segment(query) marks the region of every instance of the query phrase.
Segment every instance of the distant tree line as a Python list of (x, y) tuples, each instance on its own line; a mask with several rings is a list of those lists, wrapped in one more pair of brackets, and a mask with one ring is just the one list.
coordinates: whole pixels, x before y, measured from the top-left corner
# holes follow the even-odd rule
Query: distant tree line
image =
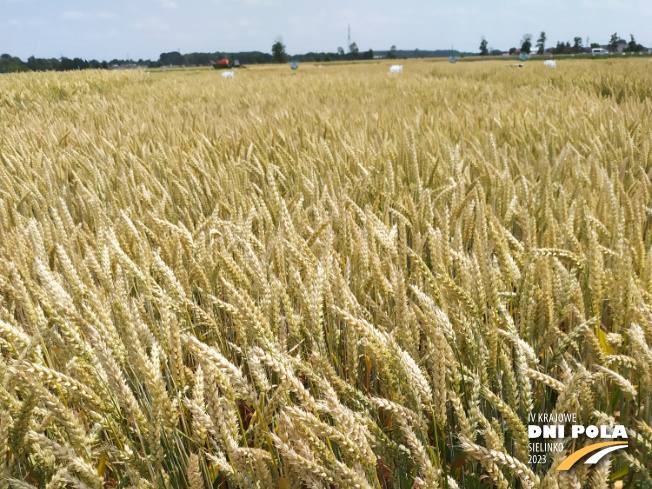
[[(334, 52), (309, 52), (304, 54), (290, 55), (286, 53), (282, 39), (278, 36), (273, 45), (271, 54), (258, 51), (238, 52), (199, 52), (183, 54), (177, 51), (161, 53), (158, 60), (148, 60), (114, 59), (110, 61), (86, 60), (79, 58), (38, 58), (31, 56), (25, 61), (7, 54), (0, 55), (0, 73), (27, 71), (64, 71), (86, 69), (108, 69), (116, 66), (133, 65), (149, 68), (165, 66), (210, 66), (220, 59), (229, 59), (231, 66), (237, 59), (241, 65), (271, 63), (281, 63), (289, 61), (310, 62), (323, 62), (353, 60), (366, 60), (378, 58), (398, 59), (473, 55), (474, 53), (460, 52), (456, 50), (400, 50), (393, 46), (387, 51), (360, 50), (355, 42), (351, 43), (347, 51), (341, 46)], [(514, 47), (509, 50), (509, 55), (518, 52), (531, 53), (535, 47), (536, 53), (569, 54), (586, 52), (595, 47), (602, 47), (598, 44), (586, 42), (587, 46), (583, 44), (581, 37), (575, 37), (572, 43), (558, 41), (555, 47), (546, 48), (546, 32), (541, 33), (535, 44), (532, 43), (533, 35), (524, 34), (518, 49)], [(632, 34), (628, 43), (615, 32), (606, 46), (610, 51), (637, 52), (647, 49), (637, 42)], [(479, 49), (481, 55), (499, 55), (503, 52), (489, 47), (487, 40), (483, 36)]]
[(285, 46), (279, 36), (274, 42), (271, 54), (258, 51), (244, 52), (198, 52), (183, 54), (177, 51), (161, 53), (157, 60), (113, 59), (109, 61), (85, 60), (80, 58), (38, 58), (31, 56), (25, 61), (7, 54), (0, 55), (0, 73), (26, 71), (65, 71), (83, 69), (106, 69), (128, 65), (150, 68), (166, 66), (209, 66), (221, 59), (228, 59), (232, 66), (237, 59), (241, 65), (262, 64), (266, 63), (295, 61), (302, 62), (320, 62), (362, 60), (370, 60), (376, 58), (396, 59), (441, 57), (470, 55), (473, 53), (464, 53), (454, 50), (401, 50), (392, 45), (389, 50), (375, 51), (371, 49), (362, 52), (354, 41), (346, 50), (340, 46), (335, 52), (309, 52), (304, 54), (288, 55), (285, 50)]
[(7, 53), (0, 55), (0, 73), (27, 71), (65, 71), (79, 69), (96, 68), (108, 68), (109, 64), (105, 61), (90, 60), (90, 61), (79, 58), (75, 58), (71, 59), (66, 57), (56, 58), (36, 58), (33, 56), (29, 57), (26, 62), (17, 57), (13, 57)]
[(271, 54), (258, 51), (228, 53), (230, 52), (199, 52), (184, 54), (175, 51), (161, 54), (157, 62), (152, 63), (154, 67), (159, 66), (209, 66), (220, 59), (228, 59), (232, 64), (236, 59), (242, 64), (260, 64), (273, 62), (273, 57)]
[(337, 52), (309, 52), (304, 54), (290, 55), (286, 58), (290, 61), (311, 62), (328, 62), (335, 61), (358, 60), (364, 60), (373, 59), (375, 55), (374, 51), (370, 49), (370, 50), (359, 52), (359, 50), (344, 52), (343, 48), (339, 48)]
[[(546, 48), (546, 44), (547, 38), (546, 33), (542, 31), (534, 46), (537, 49), (534, 51), (532, 42), (533, 36), (530, 34), (525, 34), (521, 40), (520, 44), (520, 48), (513, 47), (509, 49), (509, 54), (524, 53), (531, 54), (533, 51), (540, 55), (545, 53), (558, 54), (573, 54), (590, 52), (590, 48), (597, 48), (604, 47), (596, 43), (589, 43), (588, 38), (584, 46), (582, 38), (578, 36), (573, 38), (573, 45), (569, 42), (558, 41), (555, 47)], [(621, 51), (626, 52), (638, 52), (643, 51), (647, 48), (637, 42), (633, 34), (630, 34), (630, 40), (628, 43), (615, 32), (611, 37), (609, 43), (604, 46), (611, 52)], [(479, 54), (483, 56), (491, 54), (502, 54), (498, 51), (490, 50), (486, 39), (483, 36), (479, 48)]]
[(311, 62), (327, 62), (341, 60), (351, 60), (374, 59), (374, 51), (371, 49), (361, 53), (356, 43), (354, 42), (350, 44), (347, 54), (342, 47), (338, 47), (337, 52), (312, 52), (296, 55), (287, 55), (282, 39), (279, 35), (272, 46), (272, 54), (274, 63), (283, 63), (288, 61)]
[(457, 56), (472, 55), (473, 53), (462, 52), (455, 50), (422, 50), (418, 49), (404, 50), (392, 46), (389, 50), (369, 50), (356, 52), (354, 51), (344, 52), (343, 48), (337, 52), (319, 53), (309, 53), (298, 55), (289, 56), (289, 60), (312, 62), (346, 61), (355, 60), (366, 60), (382, 58), (390, 59), (426, 58)]
[(347, 52), (341, 47), (333, 52), (309, 52), (304, 54), (288, 55), (285, 51), (285, 47), (281, 42), (271, 54), (258, 51), (228, 53), (230, 52), (199, 52), (183, 54), (177, 51), (161, 53), (157, 60), (131, 59), (113, 59), (109, 61), (87, 60), (79, 58), (38, 58), (31, 56), (25, 61), (7, 54), (0, 55), (0, 73), (27, 71), (66, 71), (82, 69), (107, 69), (118, 66), (133, 65), (145, 68), (153, 68), (165, 66), (209, 66), (221, 59), (229, 59), (231, 66), (236, 59), (242, 65), (246, 65), (293, 61), (306, 62), (320, 62), (362, 60), (370, 60), (376, 58), (396, 59), (441, 57), (470, 55), (473, 53), (464, 53), (454, 50), (401, 50), (393, 46), (388, 50), (375, 51), (371, 49), (362, 51), (357, 46), (355, 42), (350, 45)]
[(271, 54), (254, 51), (232, 53), (222, 52), (182, 54), (178, 52), (161, 53), (158, 60), (151, 60), (113, 59), (109, 61), (85, 60), (80, 58), (71, 59), (66, 57), (56, 58), (38, 58), (31, 56), (25, 61), (7, 54), (1, 54), (0, 59), (0, 73), (28, 71), (65, 71), (83, 69), (107, 69), (116, 66), (134, 65), (145, 68), (151, 68), (174, 65), (179, 66), (209, 66), (219, 59), (239, 60), (242, 65), (253, 64), (271, 63), (273, 59)]

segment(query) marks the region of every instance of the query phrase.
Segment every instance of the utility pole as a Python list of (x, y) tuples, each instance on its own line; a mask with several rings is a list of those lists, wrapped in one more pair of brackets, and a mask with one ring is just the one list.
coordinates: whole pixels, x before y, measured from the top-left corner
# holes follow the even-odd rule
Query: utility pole
[(350, 22), (348, 25), (348, 38), (347, 47), (351, 45), (351, 35)]

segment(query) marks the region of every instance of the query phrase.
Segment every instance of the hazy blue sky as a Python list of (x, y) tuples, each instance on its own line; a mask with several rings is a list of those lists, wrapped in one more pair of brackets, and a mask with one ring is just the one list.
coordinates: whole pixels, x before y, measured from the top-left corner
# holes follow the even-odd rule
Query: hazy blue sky
[(24, 59), (31, 55), (39, 57), (74, 57), (106, 59), (131, 57), (157, 59), (160, 53), (179, 49), (183, 52), (270, 50), (275, 36), (282, 36), (288, 52), (335, 51), (339, 45), (346, 49), (347, 25), (351, 25), (352, 38), (361, 50), (387, 50), (393, 43), (400, 49), (430, 49), (455, 47), (460, 50), (477, 51), (483, 34), (492, 48), (505, 49), (518, 44), (524, 33), (532, 33), (535, 40), (542, 29), (546, 31), (549, 45), (559, 40), (570, 41), (576, 36), (605, 44), (614, 31), (628, 40), (631, 32), (643, 45), (652, 46), (652, 0), (533, 0), (525, 2), (513, 0), (401, 1), (377, 0), (345, 1), (251, 0), (115, 0), (108, 2), (89, 0), (0, 0), (0, 53), (9, 53)]

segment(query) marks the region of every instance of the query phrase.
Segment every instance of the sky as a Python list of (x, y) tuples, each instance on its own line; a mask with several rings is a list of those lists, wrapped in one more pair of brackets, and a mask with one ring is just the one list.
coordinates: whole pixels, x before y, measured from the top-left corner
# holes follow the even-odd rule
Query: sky
[(311, 52), (335, 52), (340, 45), (347, 50), (347, 26), (351, 28), (351, 40), (362, 50), (388, 50), (393, 44), (399, 49), (447, 49), (453, 47), (461, 51), (477, 52), (483, 35), (490, 48), (505, 50), (517, 46), (525, 33), (531, 33), (535, 41), (542, 30), (546, 32), (549, 47), (559, 40), (572, 42), (575, 36), (605, 45), (614, 31), (627, 40), (632, 33), (643, 46), (652, 46), (652, 1), (648, 0), (457, 0), (453, 2), (408, 0), (395, 1), (381, 0), (113, 0), (109, 2), (93, 0), (0, 0), (0, 52), (22, 57), (76, 57), (101, 60), (122, 59), (158, 59), (160, 53), (179, 50), (183, 53), (204, 52), (270, 51), (274, 40), (281, 36), (289, 54)]

